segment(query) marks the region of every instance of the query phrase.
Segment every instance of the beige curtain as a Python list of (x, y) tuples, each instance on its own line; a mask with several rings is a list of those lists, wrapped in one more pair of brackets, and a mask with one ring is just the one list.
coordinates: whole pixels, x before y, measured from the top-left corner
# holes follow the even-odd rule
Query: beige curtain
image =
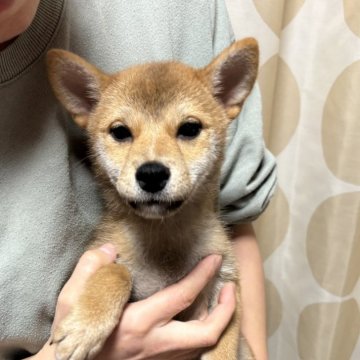
[(227, 0), (228, 9), (237, 38), (253, 36), (259, 40), (261, 51), (261, 62), (259, 82), (263, 100), (264, 134), (267, 146), (277, 156), (279, 185), (277, 192), (265, 214), (255, 223), (264, 261), (266, 280), (270, 359), (291, 360), (335, 360), (360, 359), (360, 314), (359, 310), (360, 290), (359, 278), (360, 270), (360, 0)]

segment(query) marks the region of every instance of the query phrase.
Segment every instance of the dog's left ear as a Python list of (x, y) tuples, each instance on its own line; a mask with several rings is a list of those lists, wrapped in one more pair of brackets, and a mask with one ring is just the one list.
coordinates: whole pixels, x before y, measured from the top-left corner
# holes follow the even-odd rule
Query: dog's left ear
[(257, 41), (251, 37), (235, 42), (218, 55), (208, 66), (201, 70), (205, 76), (212, 90), (214, 96), (225, 108), (227, 115), (230, 119), (234, 119), (240, 112), (242, 105), (252, 89), (257, 76), (259, 59), (259, 51)]

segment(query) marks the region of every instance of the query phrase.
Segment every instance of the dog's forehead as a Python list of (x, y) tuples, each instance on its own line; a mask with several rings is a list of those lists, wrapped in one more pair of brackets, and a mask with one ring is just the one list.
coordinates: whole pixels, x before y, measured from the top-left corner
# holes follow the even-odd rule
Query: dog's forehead
[(157, 113), (160, 110), (172, 104), (178, 104), (185, 99), (192, 99), (198, 102), (204, 97), (208, 96), (208, 93), (196, 70), (183, 64), (174, 62), (168, 62), (166, 63), (152, 63), (131, 68), (119, 73), (114, 77), (110, 91), (115, 91), (121, 100), (127, 102), (132, 106), (137, 106), (151, 112)]

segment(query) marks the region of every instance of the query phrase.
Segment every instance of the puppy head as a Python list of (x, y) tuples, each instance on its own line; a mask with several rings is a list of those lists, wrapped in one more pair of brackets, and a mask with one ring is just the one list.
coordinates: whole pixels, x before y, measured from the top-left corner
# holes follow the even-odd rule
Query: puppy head
[(87, 130), (98, 176), (117, 190), (120, 200), (141, 216), (148, 218), (160, 218), (173, 214), (200, 189), (204, 189), (209, 182), (217, 181), (218, 171), (224, 148), (227, 126), (238, 114), (256, 79), (258, 64), (258, 48), (255, 39), (247, 39), (233, 43), (203, 69), (195, 69), (177, 62), (153, 63), (136, 66), (112, 75), (105, 74), (76, 55), (62, 50), (50, 50), (47, 57), (50, 82), (58, 99), (72, 115), (76, 123)]

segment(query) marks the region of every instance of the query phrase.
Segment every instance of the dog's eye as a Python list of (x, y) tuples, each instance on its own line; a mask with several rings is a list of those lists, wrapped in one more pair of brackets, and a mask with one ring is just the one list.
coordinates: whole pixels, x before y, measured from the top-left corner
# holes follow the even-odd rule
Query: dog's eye
[(127, 127), (123, 125), (117, 125), (110, 128), (110, 133), (115, 140), (119, 142), (127, 141), (132, 139), (132, 135), (130, 129)]
[(193, 121), (189, 121), (182, 123), (178, 129), (177, 134), (178, 138), (186, 140), (195, 138), (199, 135), (202, 129), (202, 125), (200, 122), (192, 120)]

